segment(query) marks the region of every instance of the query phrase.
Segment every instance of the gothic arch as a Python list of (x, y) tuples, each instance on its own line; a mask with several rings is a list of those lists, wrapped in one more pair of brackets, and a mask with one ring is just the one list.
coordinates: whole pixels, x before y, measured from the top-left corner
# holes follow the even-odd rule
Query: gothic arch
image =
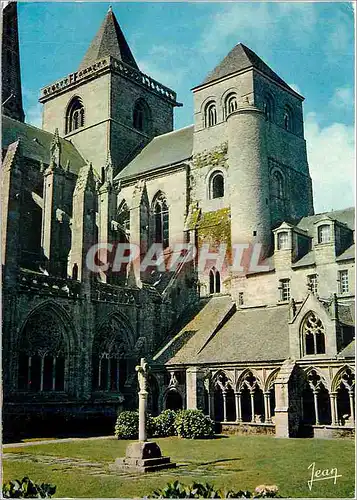
[(118, 392), (123, 389), (128, 373), (128, 359), (132, 357), (132, 353), (135, 345), (135, 337), (129, 322), (124, 320), (122, 314), (113, 313), (104, 320), (96, 331), (92, 341), (92, 391)]
[(151, 128), (152, 120), (151, 111), (149, 106), (145, 99), (139, 98), (135, 103), (133, 109), (133, 127), (140, 132), (147, 134), (151, 133)]
[(285, 176), (281, 169), (275, 166), (275, 167), (271, 169), (270, 174), (271, 193), (273, 197), (283, 200), (285, 199), (286, 187), (286, 181)]
[(326, 330), (324, 324), (320, 318), (320, 315), (311, 309), (303, 317), (300, 323), (299, 331), (300, 345), (304, 356), (314, 354), (326, 354)]
[(259, 376), (255, 370), (254, 369), (246, 368), (240, 375), (238, 378), (236, 386), (236, 390), (239, 391), (242, 387), (245, 380), (250, 374), (256, 379), (256, 383), (259, 387), (259, 388), (263, 390), (264, 386)]
[(79, 128), (84, 126), (85, 122), (85, 110), (81, 96), (75, 95), (69, 101), (66, 107), (65, 120), (65, 135), (76, 130)]
[(61, 322), (63, 326), (63, 332), (65, 336), (65, 340), (67, 344), (70, 351), (72, 351), (76, 349), (78, 345), (78, 340), (76, 335), (74, 334), (75, 330), (73, 323), (68, 314), (63, 307), (52, 300), (49, 299), (39, 304), (32, 309), (28, 314), (22, 324), (18, 330), (18, 335), (17, 339), (18, 349), (21, 338), (21, 336), (28, 323), (34, 315), (40, 314), (42, 310), (47, 310), (52, 312), (54, 316), (58, 318)]
[(321, 383), (325, 388), (325, 389), (329, 390), (330, 388), (330, 381), (326, 379), (326, 378), (320, 370), (314, 366), (309, 366), (304, 370), (304, 374), (307, 381), (310, 374), (311, 376), (312, 372), (314, 372), (320, 377)]
[(152, 226), (153, 228), (153, 237), (155, 243), (161, 243), (164, 249), (169, 246), (169, 207), (165, 193), (163, 191), (159, 190), (153, 198), (151, 206), (151, 210), (153, 222)]
[[(349, 370), (353, 376), (354, 374), (355, 376), (355, 371), (352, 366), (350, 366), (346, 364), (347, 365), (345, 365), (339, 369), (333, 378), (331, 384), (331, 392), (336, 392), (342, 380), (343, 375)], [(355, 385), (355, 382), (353, 382), (353, 385)]]
[(264, 391), (266, 392), (272, 389), (274, 386), (275, 381), (280, 370), (280, 368), (275, 368), (269, 375), (265, 383)]
[(223, 369), (218, 369), (212, 376), (211, 381), (211, 385), (214, 389), (217, 385), (223, 386), (219, 384), (219, 377), (221, 377), (225, 378), (223, 385), (228, 386), (234, 389), (234, 383), (230, 375)]
[(65, 391), (69, 390), (69, 384), (73, 367), (73, 354), (76, 349), (75, 337), (73, 335), (74, 329), (67, 314), (62, 308), (52, 301), (45, 301), (30, 312), (20, 329), (17, 341), (17, 349), (18, 355), (16, 360), (17, 386), (19, 390), (41, 393), (48, 391)]

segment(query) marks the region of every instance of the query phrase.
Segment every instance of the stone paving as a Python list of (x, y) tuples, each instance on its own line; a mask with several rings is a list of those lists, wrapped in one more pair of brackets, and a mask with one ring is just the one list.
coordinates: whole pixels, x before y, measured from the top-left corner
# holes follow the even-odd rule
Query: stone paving
[[(3, 455), (3, 460), (7, 461), (28, 462), (37, 463), (50, 466), (53, 471), (60, 471), (64, 473), (74, 471), (90, 475), (106, 477), (115, 475), (127, 479), (133, 478), (138, 479), (144, 479), (148, 475), (129, 472), (111, 471), (109, 468), (110, 463), (96, 462), (78, 458), (68, 457), (59, 457), (51, 455), (42, 455), (27, 453), (19, 453), (5, 452)], [(200, 464), (187, 462), (183, 463), (177, 463), (177, 467), (174, 469), (159, 471), (154, 473), (163, 476), (168, 475), (171, 476), (197, 476), (197, 474), (215, 476), (222, 476), (222, 474), (229, 474), (233, 472), (237, 472), (237, 469), (224, 466), (222, 461), (211, 462)], [(235, 460), (230, 458), (229, 463)]]

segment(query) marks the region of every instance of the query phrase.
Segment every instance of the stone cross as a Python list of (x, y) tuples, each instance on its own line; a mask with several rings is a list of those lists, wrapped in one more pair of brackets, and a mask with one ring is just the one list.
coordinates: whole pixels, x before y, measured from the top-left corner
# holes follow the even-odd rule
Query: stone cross
[(139, 393), (139, 441), (147, 441), (146, 428), (146, 419), (147, 399), (148, 395), (147, 388), (147, 383), (148, 365), (143, 357), (139, 365), (135, 368), (138, 373), (139, 390), (138, 395)]

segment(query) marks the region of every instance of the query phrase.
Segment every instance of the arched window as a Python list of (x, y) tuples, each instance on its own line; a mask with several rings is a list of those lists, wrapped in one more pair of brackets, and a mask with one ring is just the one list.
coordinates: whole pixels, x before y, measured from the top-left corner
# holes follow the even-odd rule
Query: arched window
[(65, 391), (65, 378), (66, 368), (68, 361), (68, 347), (65, 342), (64, 337), (64, 328), (62, 323), (51, 310), (46, 309), (31, 316), (27, 322), (22, 334), (19, 349), (18, 380), (18, 386), (19, 390), (34, 392)]
[(150, 121), (151, 115), (149, 107), (144, 99), (139, 99), (135, 104), (133, 112), (133, 127), (137, 130), (141, 132), (148, 133), (150, 132)]
[(275, 198), (284, 199), (284, 180), (282, 174), (277, 170), (275, 170), (272, 175), (272, 193)]
[(154, 226), (154, 238), (156, 243), (162, 243), (164, 249), (169, 246), (169, 211), (166, 198), (163, 193), (159, 193), (154, 200), (153, 206)]
[(76, 96), (70, 102), (67, 108), (66, 116), (66, 120), (65, 133), (67, 134), (79, 128), (84, 126), (85, 120), (85, 112), (83, 104), (81, 98)]
[(291, 110), (290, 106), (285, 106), (284, 111), (283, 117), (284, 125), (285, 130), (292, 132), (294, 131), (293, 116), (292, 110)]
[(271, 95), (269, 94), (265, 96), (265, 97), (263, 105), (264, 114), (265, 114), (267, 120), (272, 122), (274, 119), (274, 101)]
[(260, 423), (265, 421), (269, 417), (265, 413), (264, 397), (262, 388), (259, 380), (255, 377), (251, 371), (247, 371), (241, 378), (238, 384), (238, 391), (240, 394), (240, 403), (239, 401), (241, 420), (244, 422), (253, 422)]
[(213, 102), (209, 102), (211, 103), (208, 103), (205, 109), (205, 128), (213, 126), (217, 124), (217, 117), (216, 104)]
[(225, 101), (225, 116), (227, 117), (232, 113), (237, 110), (238, 106), (237, 98), (236, 94), (233, 93), (228, 95)]
[(216, 293), (220, 293), (221, 289), (221, 280), (219, 271), (214, 267), (210, 270), (209, 274), (210, 292), (210, 294)]
[(128, 330), (122, 322), (117, 317), (111, 316), (102, 326), (96, 334), (94, 339), (92, 353), (92, 391), (110, 391), (115, 392), (122, 391), (127, 377), (127, 357), (131, 347), (129, 339), (130, 337)]
[(224, 197), (224, 177), (222, 173), (220, 172), (215, 172), (211, 175), (210, 180), (210, 184), (209, 189), (210, 199), (212, 199)]
[(318, 227), (318, 243), (329, 243), (331, 240), (331, 229), (330, 225), (326, 224), (325, 224)]
[(303, 323), (302, 330), (302, 336), (304, 343), (305, 355), (319, 354), (325, 354), (325, 330), (323, 324), (319, 318), (311, 311), (306, 317)]

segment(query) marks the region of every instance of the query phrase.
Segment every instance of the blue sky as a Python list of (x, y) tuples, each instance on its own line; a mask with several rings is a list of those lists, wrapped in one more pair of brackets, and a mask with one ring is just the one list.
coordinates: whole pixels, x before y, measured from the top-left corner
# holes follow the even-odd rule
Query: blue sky
[[(354, 15), (351, 3), (337, 2), (326, 3), (260, 2), (180, 2), (176, 3), (144, 2), (112, 2), (113, 9), (141, 70), (177, 92), (179, 101), (185, 105), (175, 111), (175, 129), (192, 123), (192, 97), (190, 89), (201, 82), (204, 78), (237, 43), (242, 42), (251, 48), (289, 84), (295, 87), (306, 99), (304, 105), (305, 129), (311, 173), (313, 180), (316, 212), (343, 208), (354, 204), (354, 71)], [(109, 3), (79, 2), (59, 3), (55, 2), (19, 3), (19, 26), (23, 92), (26, 120), (35, 125), (40, 126), (41, 107), (37, 102), (39, 88), (76, 70), (86, 50), (105, 16)]]

